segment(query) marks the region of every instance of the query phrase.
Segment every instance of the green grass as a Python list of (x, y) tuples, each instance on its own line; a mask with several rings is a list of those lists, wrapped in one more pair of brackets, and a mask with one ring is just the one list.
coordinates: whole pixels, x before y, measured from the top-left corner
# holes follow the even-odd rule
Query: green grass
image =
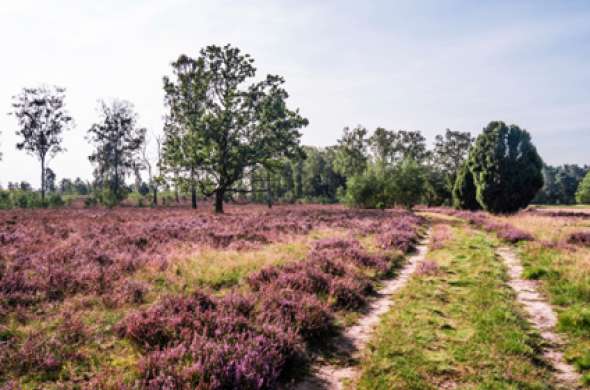
[(396, 303), (393, 308), (383, 319), (368, 348), (367, 357), (361, 364), (362, 373), (359, 383), (359, 389), (435, 389), (455, 386), (464, 389), (551, 389), (551, 373), (538, 359), (541, 354), (539, 336), (531, 330), (515, 301), (513, 292), (506, 284), (505, 269), (494, 253), (495, 240), (486, 234), (455, 228), (452, 237), (445, 248), (431, 252), (429, 258), (439, 264), (439, 272), (433, 276), (416, 275), (402, 291), (394, 297)]
[(520, 253), (525, 271), (524, 275), (530, 279), (541, 280), (541, 290), (547, 295), (557, 311), (558, 317), (558, 330), (566, 334), (567, 345), (565, 349), (565, 358), (582, 372), (584, 383), (590, 387), (590, 272), (588, 265), (587, 252), (578, 250), (570, 251), (558, 248), (549, 248), (537, 243), (528, 243), (520, 247)]

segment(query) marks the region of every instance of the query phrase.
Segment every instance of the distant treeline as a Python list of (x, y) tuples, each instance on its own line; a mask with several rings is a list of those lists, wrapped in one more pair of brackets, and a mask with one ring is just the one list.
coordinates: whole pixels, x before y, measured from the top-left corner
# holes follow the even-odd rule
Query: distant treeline
[(590, 166), (587, 165), (581, 166), (573, 164), (568, 164), (560, 166), (543, 166), (544, 187), (537, 193), (533, 203), (537, 204), (560, 205), (569, 205), (577, 203), (576, 194), (584, 177), (590, 172)]
[(92, 181), (62, 179), (58, 183), (56, 173), (47, 165), (52, 157), (65, 151), (62, 146), (64, 134), (74, 123), (65, 106), (65, 88), (43, 86), (23, 89), (13, 100), (11, 114), (18, 122), (16, 147), (39, 159), (41, 183), (39, 194), (34, 193), (27, 183), (8, 183), (8, 188), (0, 194), (0, 208), (54, 206), (66, 203), (75, 196), (83, 196), (85, 204), (115, 206), (130, 196), (138, 205), (161, 204), (160, 195), (165, 194), (165, 201), (179, 202), (184, 194), (190, 196), (192, 207), (197, 208), (197, 199), (213, 199), (216, 212), (223, 212), (223, 203), (229, 201), (265, 202), (270, 206), (277, 202), (342, 202), (355, 207), (380, 208), (403, 206), (410, 208), (417, 203), (502, 212), (513, 212), (528, 205), (533, 198), (540, 203), (568, 204), (587, 199), (581, 180), (589, 168), (572, 165), (545, 168), (526, 130), (500, 121), (490, 122), (475, 140), (469, 132), (447, 130), (436, 137), (434, 145), (430, 148), (420, 131), (377, 128), (370, 133), (363, 125), (345, 129), (335, 145), (323, 148), (301, 145), (301, 130), (309, 121), (297, 110), (287, 106), (288, 94), (281, 76), (270, 74), (257, 79), (253, 58), (230, 45), (202, 48), (194, 59), (182, 54), (171, 65), (171, 75), (163, 77), (164, 100), (167, 111), (161, 135), (149, 137), (147, 129), (138, 126), (138, 118), (131, 103), (125, 100), (101, 101), (98, 108), (99, 117), (87, 131), (86, 139), (94, 147), (88, 158), (94, 168)]

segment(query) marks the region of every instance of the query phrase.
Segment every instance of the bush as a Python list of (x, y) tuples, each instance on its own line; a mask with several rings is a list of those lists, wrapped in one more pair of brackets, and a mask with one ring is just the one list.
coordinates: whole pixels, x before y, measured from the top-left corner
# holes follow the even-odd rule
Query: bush
[(377, 175), (374, 171), (370, 171), (365, 174), (350, 177), (347, 181), (346, 190), (343, 201), (347, 206), (372, 209), (379, 208), (385, 208), (389, 206), (391, 202), (387, 195), (384, 177), (381, 175)]
[(63, 199), (59, 194), (55, 193), (50, 193), (46, 201), (48, 206), (51, 207), (62, 207), (65, 205), (65, 201)]
[(10, 192), (8, 191), (0, 191), (0, 209), (10, 209), (14, 207), (14, 205), (12, 197)]
[(526, 207), (536, 195), (543, 185), (543, 178), (542, 171), (543, 163), (531, 141), (530, 133), (514, 125), (507, 126), (504, 122), (494, 122), (490, 123), (478, 137), (468, 159), (469, 168), (472, 174), (477, 191), (477, 201), (487, 211), (494, 213), (512, 213)]
[(576, 193), (576, 201), (581, 204), (590, 204), (590, 171), (589, 171), (584, 178), (580, 183), (578, 189)]

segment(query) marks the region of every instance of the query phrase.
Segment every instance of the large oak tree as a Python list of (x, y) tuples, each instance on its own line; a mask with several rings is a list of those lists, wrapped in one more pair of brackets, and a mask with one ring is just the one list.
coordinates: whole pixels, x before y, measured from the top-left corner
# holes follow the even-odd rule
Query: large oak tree
[(223, 213), (223, 202), (227, 193), (243, 191), (237, 184), (249, 171), (262, 167), (269, 169), (279, 165), (277, 161), (285, 157), (292, 157), (300, 152), (299, 142), (301, 135), (299, 129), (309, 122), (298, 113), (287, 108), (286, 101), (288, 94), (283, 87), (284, 81), (280, 76), (268, 75), (262, 81), (252, 82), (256, 72), (253, 59), (247, 54), (242, 54), (239, 49), (228, 45), (222, 47), (213, 45), (202, 49), (197, 60), (182, 55), (172, 64), (174, 76), (163, 78), (167, 104), (170, 109), (169, 119), (173, 124), (165, 136), (165, 159), (168, 165), (182, 167), (191, 174), (191, 182), (198, 183), (203, 194), (215, 196), (215, 212)]

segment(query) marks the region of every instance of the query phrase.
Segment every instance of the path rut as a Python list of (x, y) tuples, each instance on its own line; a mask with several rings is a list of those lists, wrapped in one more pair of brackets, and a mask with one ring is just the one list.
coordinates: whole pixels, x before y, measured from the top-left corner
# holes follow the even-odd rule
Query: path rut
[(383, 286), (377, 293), (377, 299), (371, 302), (364, 316), (357, 321), (356, 325), (346, 329), (344, 333), (334, 341), (336, 352), (339, 356), (345, 356), (348, 364), (338, 365), (325, 364), (312, 367), (312, 375), (293, 387), (294, 390), (338, 390), (344, 387), (343, 382), (353, 380), (357, 374), (357, 368), (354, 363), (358, 361), (375, 328), (379, 322), (381, 316), (388, 312), (394, 304), (393, 295), (404, 286), (415, 272), (418, 264), (424, 260), (427, 250), (428, 233), (426, 237), (416, 249), (415, 253), (409, 256), (406, 263), (396, 277), (383, 282)]
[(538, 281), (524, 279), (522, 275), (523, 273), (523, 267), (518, 257), (514, 252), (512, 248), (506, 247), (498, 248), (497, 252), (504, 262), (508, 270), (509, 284), (517, 294), (517, 301), (522, 304), (529, 317), (529, 320), (538, 331), (546, 342), (543, 352), (544, 357), (548, 363), (552, 365), (556, 373), (556, 377), (562, 387), (566, 389), (580, 389), (580, 376), (576, 371), (574, 367), (566, 362), (561, 350), (564, 343), (562, 339), (555, 331), (555, 327), (557, 323), (557, 317), (551, 306), (539, 292), (537, 288)]

